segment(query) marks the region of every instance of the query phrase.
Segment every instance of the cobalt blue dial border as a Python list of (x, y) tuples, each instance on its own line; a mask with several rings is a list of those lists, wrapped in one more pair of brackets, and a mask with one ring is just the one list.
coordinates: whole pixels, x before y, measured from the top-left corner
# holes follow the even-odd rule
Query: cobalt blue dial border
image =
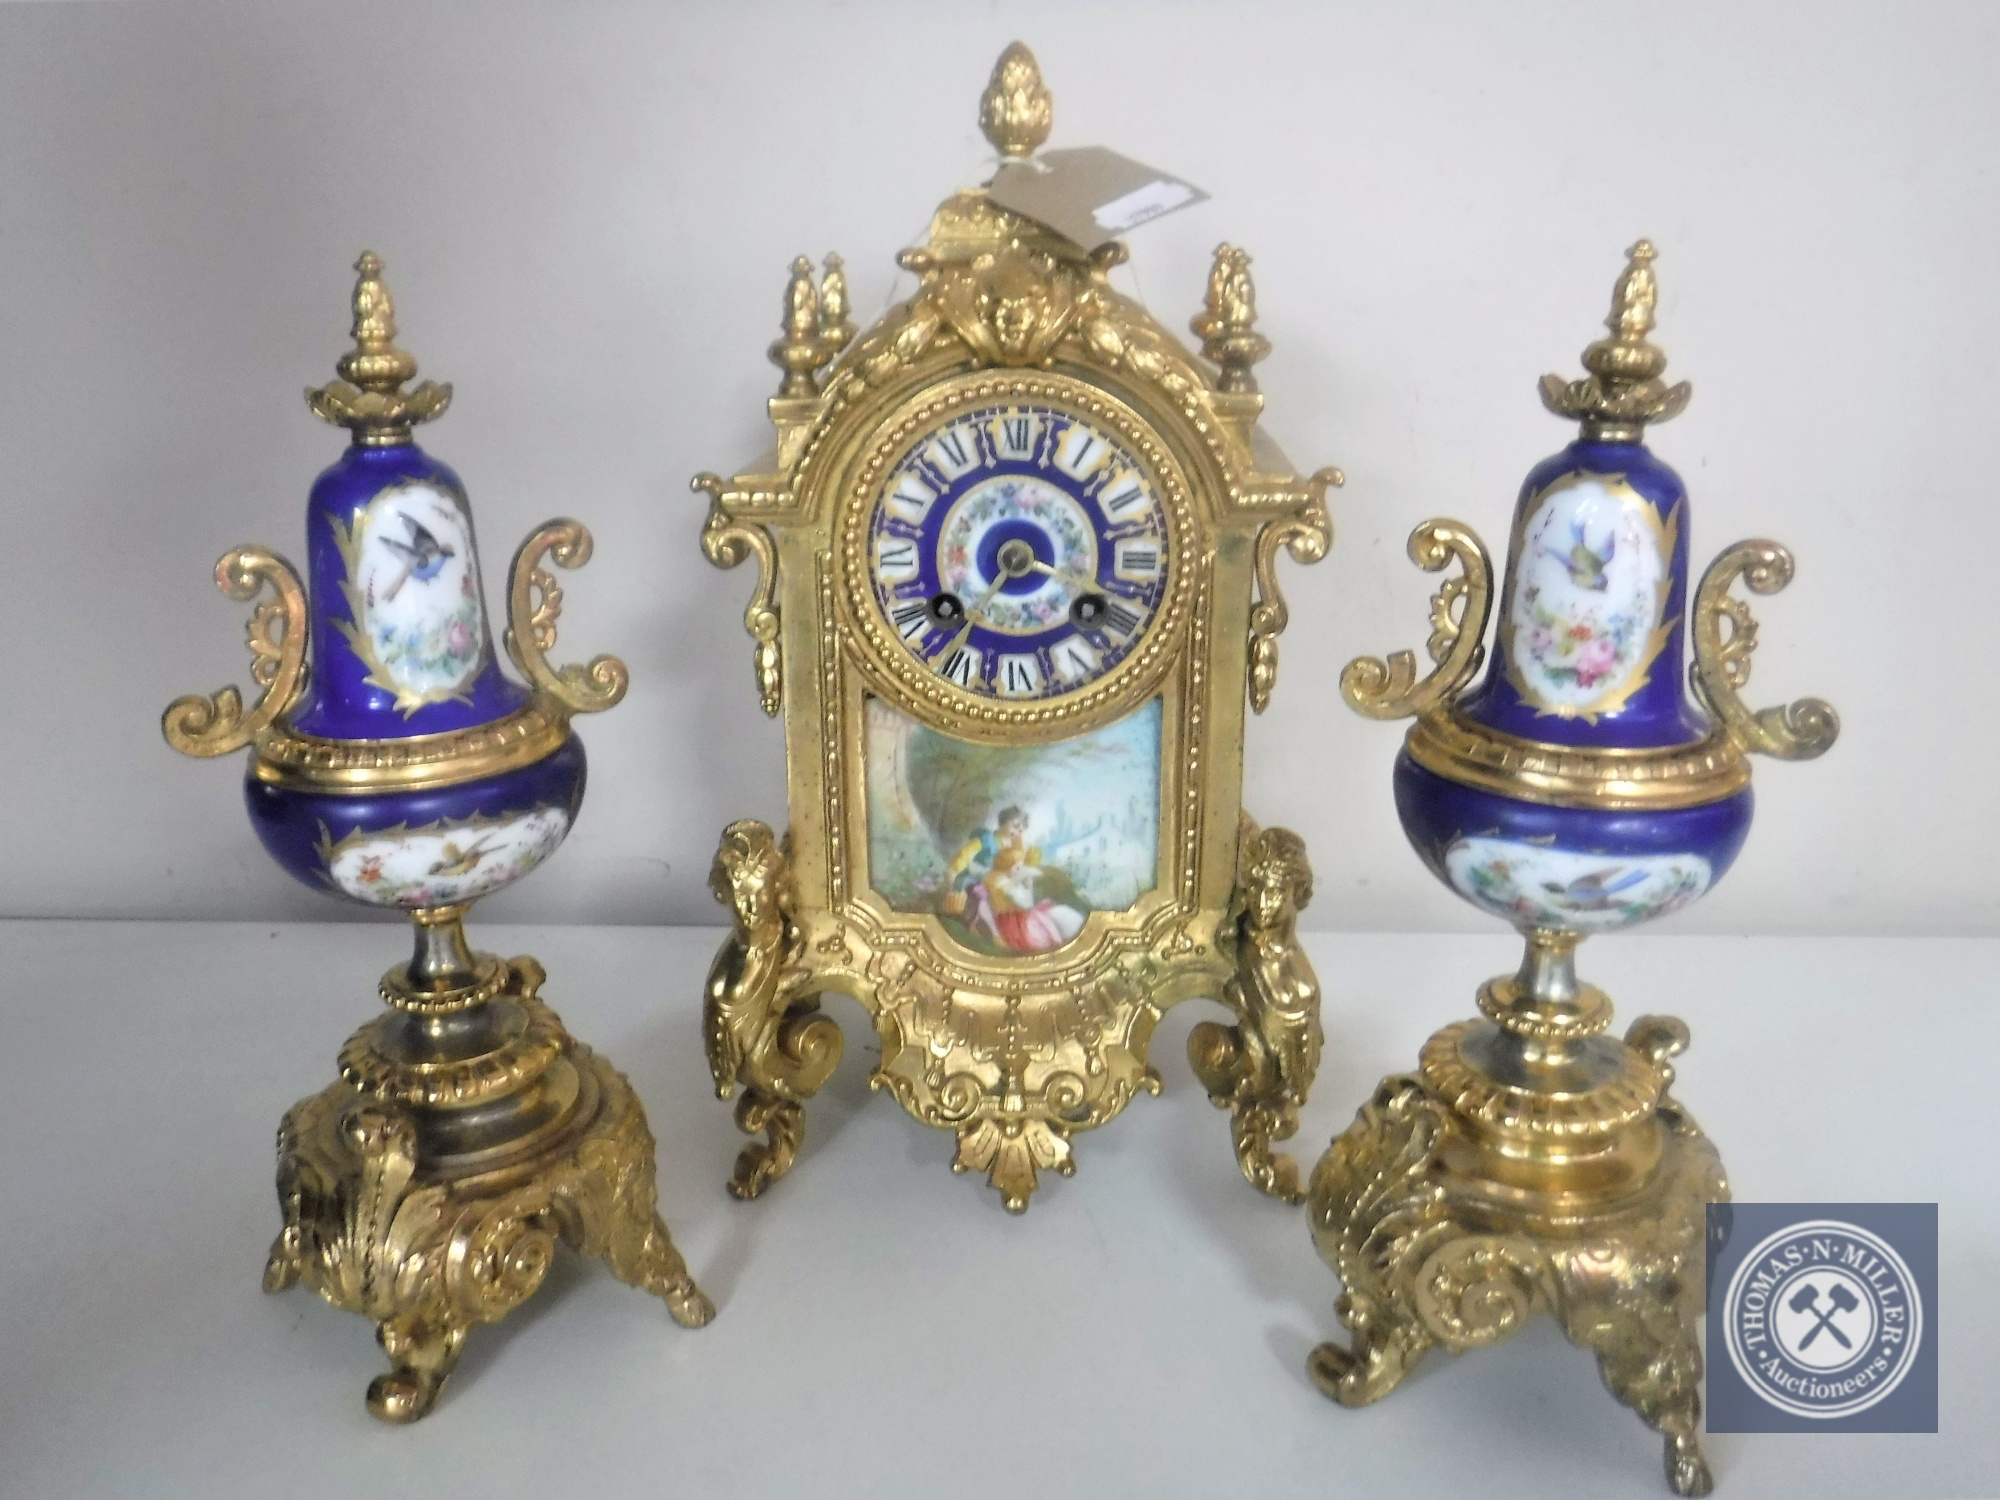
[[(1083, 509), (1097, 538), (1095, 585), (1113, 605), (1121, 598), (1144, 607), (1145, 624), (1124, 636), (1063, 621), (1032, 635), (1004, 633), (973, 623), (965, 642), (982, 651), (981, 685), (991, 685), (1000, 653), (1040, 655), (1045, 688), (1038, 697), (1054, 697), (1077, 686), (1060, 682), (1047, 656), (1049, 647), (1072, 633), (1082, 635), (1102, 656), (1093, 678), (1106, 676), (1140, 643), (1164, 602), (1170, 580), (1170, 542), (1159, 519), (1165, 511), (1153, 470), (1114, 431), (1060, 406), (1043, 402), (998, 400), (969, 406), (940, 420), (909, 442), (901, 459), (887, 473), (879, 489), (885, 494), (902, 474), (914, 473), (937, 494), (919, 527), (891, 513), (877, 494), (869, 521), (870, 558), (875, 540), (885, 536), (916, 543), (918, 574), (912, 579), (886, 587), (870, 568), (870, 586), (881, 611), (894, 625), (899, 611), (923, 605), (944, 589), (939, 563), (940, 534), (955, 504), (976, 487), (1009, 476), (1031, 478), (1065, 493)], [(1066, 433), (1080, 423), (1113, 445), (1124, 465), (1104, 464), (1081, 484), (1049, 460)], [(1034, 454), (1026, 460), (1000, 457), (985, 423), (1005, 413), (1017, 411), (1043, 420)], [(1127, 469), (1142, 475), (1155, 499), (1139, 521), (1118, 522), (1106, 513), (1100, 499), (1115, 475)], [(980, 450), (972, 467), (953, 480), (924, 453), (939, 432), (955, 427), (969, 429)], [(998, 523), (983, 537), (978, 562), (983, 576), (994, 576), (993, 552), (1017, 531), (1045, 565), (1055, 558), (1041, 530), (1024, 520)], [(1116, 575), (1117, 542), (1156, 537), (1161, 550), (1161, 570), (1149, 585)], [(928, 662), (959, 634), (959, 629), (932, 622), (906, 646)], [(1042, 585), (1038, 574), (1002, 584), (1001, 593), (1028, 592)]]

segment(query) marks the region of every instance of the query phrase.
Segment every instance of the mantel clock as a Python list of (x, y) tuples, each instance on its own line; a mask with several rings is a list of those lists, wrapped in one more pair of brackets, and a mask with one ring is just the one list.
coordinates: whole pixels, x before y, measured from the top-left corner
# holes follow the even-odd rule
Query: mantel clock
[[(1244, 1175), (1271, 1195), (1300, 1200), (1297, 1168), (1271, 1144), (1292, 1134), (1321, 1050), (1317, 983), (1293, 930), (1312, 883), (1301, 840), (1283, 829), (1257, 829), (1240, 810), (1244, 708), (1267, 704), (1287, 612), (1274, 575), (1279, 550), (1311, 563), (1328, 549), (1327, 470), (1300, 477), (1257, 426), (1263, 403), (1251, 371), (1270, 346), (1257, 331), (1247, 255), (1219, 248), (1193, 354), (1106, 279), (1127, 253), (1116, 241), (1089, 251), (973, 189), (939, 207), (926, 245), (900, 255), (918, 288), (857, 339), (840, 259), (794, 262), (773, 360), (785, 374), (769, 406), (776, 448), (742, 475), (694, 479), (712, 499), (702, 545), (712, 563), (759, 569), (746, 619), (763, 710), (785, 720), (790, 833), (745, 820), (725, 829), (710, 881), (735, 925), (708, 978), (704, 1031), (715, 1082), (749, 1135), (730, 1187), (753, 1198), (795, 1161), (806, 1103), (838, 1062), (843, 1037), (817, 999), (842, 991), (872, 1012), (883, 1049), (871, 1080), (921, 1121), (957, 1133), (956, 1170), (982, 1170), (1013, 1212), (1025, 1209), (1041, 1170), (1073, 1171), (1071, 1137), (1162, 1086), (1147, 1046), (1165, 1006), (1204, 995), (1235, 1011), (1234, 1025), (1201, 1024), (1188, 1046), (1195, 1072), (1231, 1120)], [(1052, 104), (1031, 54), (1017, 43), (1002, 56), (982, 101), (981, 124), (1006, 163), (1024, 161), (1048, 135)]]

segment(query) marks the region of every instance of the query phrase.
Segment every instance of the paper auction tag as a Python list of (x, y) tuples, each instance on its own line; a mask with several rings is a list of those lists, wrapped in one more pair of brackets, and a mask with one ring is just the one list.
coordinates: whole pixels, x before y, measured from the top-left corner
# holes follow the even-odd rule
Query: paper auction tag
[(1085, 147), (1044, 151), (1031, 160), (1006, 164), (988, 186), (988, 197), (1003, 208), (1033, 219), (1089, 251), (1152, 219), (1206, 199), (1209, 195), (1193, 184), (1102, 147)]

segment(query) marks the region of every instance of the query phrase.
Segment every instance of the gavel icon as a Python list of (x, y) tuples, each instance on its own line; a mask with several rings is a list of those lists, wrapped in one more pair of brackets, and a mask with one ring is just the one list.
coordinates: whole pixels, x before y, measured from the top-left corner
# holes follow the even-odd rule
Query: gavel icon
[(1810, 1347), (1823, 1329), (1845, 1348), (1852, 1350), (1852, 1342), (1832, 1323), (1835, 1314), (1853, 1311), (1862, 1304), (1843, 1283), (1835, 1282), (1828, 1294), (1833, 1309), (1822, 1312), (1818, 1307), (1819, 1291), (1808, 1283), (1788, 1304), (1793, 1312), (1815, 1315), (1816, 1321), (1797, 1346), (1800, 1353)]

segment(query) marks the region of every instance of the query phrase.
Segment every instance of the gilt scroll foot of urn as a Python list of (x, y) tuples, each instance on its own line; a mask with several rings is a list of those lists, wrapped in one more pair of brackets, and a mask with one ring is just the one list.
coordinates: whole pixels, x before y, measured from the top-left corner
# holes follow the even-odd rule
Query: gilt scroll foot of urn
[[(263, 1286), (274, 1293), (303, 1282), (335, 1306), (371, 1319), (393, 1368), (368, 1387), (368, 1408), (386, 1422), (412, 1422), (431, 1411), (474, 1326), (501, 1319), (540, 1288), (560, 1239), (581, 1255), (602, 1259), (622, 1281), (661, 1298), (677, 1323), (697, 1328), (714, 1317), (658, 1214), (653, 1141), (632, 1086), (607, 1062), (571, 1039), (537, 993), (542, 972), (533, 959), (494, 960), (480, 956), (482, 970), (499, 971), (489, 999), (420, 1018), (396, 1011), (357, 1032), (342, 1053), (343, 1079), (287, 1112), (278, 1140), (278, 1189), (285, 1222), (267, 1261)], [(384, 994), (402, 991), (403, 974), (392, 970)]]
[(1320, 1345), (1308, 1359), (1309, 1374), (1326, 1395), (1346, 1406), (1366, 1405), (1390, 1393), (1434, 1345), (1459, 1353), (1504, 1341), (1539, 1310), (1553, 1315), (1571, 1342), (1596, 1354), (1606, 1388), (1663, 1436), (1668, 1483), (1679, 1496), (1707, 1495), (1713, 1484), (1699, 1445), (1706, 1203), (1728, 1199), (1727, 1183), (1714, 1146), (1666, 1091), (1673, 1075), (1665, 1060), (1686, 1045), (1686, 1028), (1669, 1017), (1636, 1022), (1623, 1046), (1601, 1041), (1593, 1056), (1577, 1055), (1602, 1081), (1574, 1093), (1537, 1092), (1496, 1082), (1494, 1060), (1509, 1051), (1506, 1035), (1488, 1022), (1461, 1022), (1431, 1039), (1419, 1074), (1386, 1078), (1314, 1171), (1310, 1209), (1316, 1245), (1346, 1287), (1336, 1310), (1352, 1342)]

